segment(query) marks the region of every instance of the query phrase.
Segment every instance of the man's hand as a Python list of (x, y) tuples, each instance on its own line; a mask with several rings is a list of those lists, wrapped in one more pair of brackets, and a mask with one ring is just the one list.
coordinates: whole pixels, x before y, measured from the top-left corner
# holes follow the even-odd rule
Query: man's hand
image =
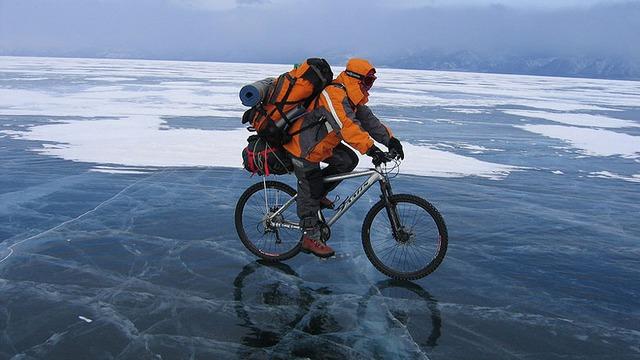
[(390, 151), (391, 152), (395, 152), (400, 159), (404, 159), (404, 155), (403, 148), (400, 142), (397, 138), (393, 137), (391, 137), (389, 141), (388, 147)]
[(385, 153), (381, 150), (374, 144), (371, 147), (367, 152), (366, 155), (370, 156), (372, 159), (372, 161), (375, 166), (379, 165), (385, 161), (386, 159)]

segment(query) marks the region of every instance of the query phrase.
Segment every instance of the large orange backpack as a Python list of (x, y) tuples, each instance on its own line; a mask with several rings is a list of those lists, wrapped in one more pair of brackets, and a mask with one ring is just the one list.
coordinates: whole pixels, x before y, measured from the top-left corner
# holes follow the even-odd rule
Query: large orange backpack
[(287, 132), (290, 126), (305, 113), (310, 104), (333, 79), (333, 74), (329, 65), (326, 60), (319, 58), (310, 58), (292, 70), (279, 76), (272, 84), (260, 102), (245, 112), (241, 122), (251, 124), (250, 130), (256, 130), (259, 136), (265, 139), (274, 146), (279, 146), (289, 141), (292, 135)]

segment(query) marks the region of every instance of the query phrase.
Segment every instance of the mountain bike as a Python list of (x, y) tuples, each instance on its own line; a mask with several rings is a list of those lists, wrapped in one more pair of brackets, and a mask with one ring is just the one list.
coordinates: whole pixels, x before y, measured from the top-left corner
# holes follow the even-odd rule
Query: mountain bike
[[(437, 269), (443, 260), (447, 250), (448, 236), (446, 225), (443, 218), (437, 209), (427, 201), (417, 196), (408, 194), (393, 194), (390, 179), (397, 175), (400, 162), (393, 153), (386, 153), (385, 161), (366, 171), (356, 171), (325, 177), (325, 183), (360, 177), (368, 177), (356, 190), (334, 209), (335, 213), (327, 220), (322, 211), (318, 211), (323, 241), (329, 241), (331, 234), (331, 226), (343, 215), (374, 185), (378, 182), (381, 192), (380, 199), (367, 213), (363, 222), (361, 235), (365, 254), (377, 270), (392, 278), (403, 280), (415, 280), (428, 275)], [(302, 230), (295, 210), (296, 192), (293, 188), (283, 182), (267, 180), (264, 176), (262, 181), (251, 186), (243, 193), (237, 203), (235, 211), (235, 224), (238, 235), (246, 248), (255, 255), (267, 261), (282, 261), (292, 258), (301, 251)], [(387, 163), (395, 164), (388, 167)]]

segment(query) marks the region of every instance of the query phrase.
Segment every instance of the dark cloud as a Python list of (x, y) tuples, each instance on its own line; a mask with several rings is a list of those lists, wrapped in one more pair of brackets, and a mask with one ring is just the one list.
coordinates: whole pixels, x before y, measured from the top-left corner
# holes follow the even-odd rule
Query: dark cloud
[(510, 8), (502, 5), (460, 6), (391, 7), (381, 1), (307, 0), (296, 1), (238, 0), (239, 7), (221, 10), (182, 6), (171, 0), (57, 0), (0, 0), (0, 54), (125, 57), (290, 63), (311, 55), (339, 59), (354, 55), (371, 57), (375, 61), (390, 63), (395, 59), (431, 51), (438, 52), (470, 51), (481, 56), (500, 54), (542, 56), (613, 56), (629, 59), (640, 59), (640, 49), (637, 38), (640, 33), (640, 3), (636, 1), (592, 6), (552, 8)]

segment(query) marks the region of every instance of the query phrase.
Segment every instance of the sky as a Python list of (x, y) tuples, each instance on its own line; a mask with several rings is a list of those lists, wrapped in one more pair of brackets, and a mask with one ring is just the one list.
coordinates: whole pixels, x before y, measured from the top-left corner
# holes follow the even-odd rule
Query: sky
[(567, 0), (496, 0), (492, 1), (476, 0), (230, 0), (0, 0), (0, 55), (104, 57), (292, 63), (304, 58), (317, 56), (332, 59), (360, 56), (382, 63), (424, 52), (443, 52), (470, 51), (481, 55), (504, 54), (522, 56), (601, 56), (640, 60), (640, 0), (623, 1)]

